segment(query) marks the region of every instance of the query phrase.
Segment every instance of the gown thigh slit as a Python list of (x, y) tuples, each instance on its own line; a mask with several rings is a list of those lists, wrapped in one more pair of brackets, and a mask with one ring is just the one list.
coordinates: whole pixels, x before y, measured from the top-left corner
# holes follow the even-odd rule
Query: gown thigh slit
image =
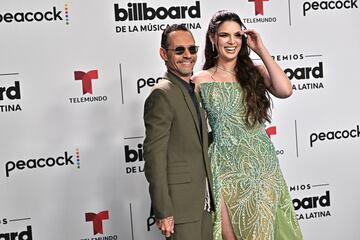
[(287, 186), (282, 174), (273, 144), (266, 133), (264, 124), (257, 124), (253, 127), (248, 127), (245, 123), (245, 115), (246, 111), (242, 97), (243, 93), (239, 82), (203, 82), (199, 87), (204, 107), (207, 112), (210, 126), (213, 134), (213, 141), (209, 148), (209, 155), (213, 176), (213, 185), (215, 208), (215, 212), (213, 216), (214, 226), (214, 240), (222, 240), (221, 219), (221, 198), (223, 198), (233, 230), (237, 240), (301, 240), (302, 236)]
[[(221, 204), (220, 202), (221, 208), (221, 220), (222, 226), (221, 224), (222, 230), (222, 236), (223, 236), (225, 240), (238, 240), (240, 239), (236, 239), (233, 228), (231, 218), (229, 215), (229, 210), (228, 212), (227, 206), (222, 197), (221, 198)], [(224, 237), (225, 235), (226, 237), (226, 238)]]

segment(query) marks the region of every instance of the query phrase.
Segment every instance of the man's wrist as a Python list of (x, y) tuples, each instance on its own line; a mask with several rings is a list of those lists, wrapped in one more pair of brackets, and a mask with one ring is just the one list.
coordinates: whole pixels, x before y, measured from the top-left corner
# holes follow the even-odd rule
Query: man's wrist
[(170, 221), (174, 221), (174, 217), (172, 216), (170, 216), (162, 219), (158, 219), (159, 222), (164, 222), (167, 221), (165, 222)]

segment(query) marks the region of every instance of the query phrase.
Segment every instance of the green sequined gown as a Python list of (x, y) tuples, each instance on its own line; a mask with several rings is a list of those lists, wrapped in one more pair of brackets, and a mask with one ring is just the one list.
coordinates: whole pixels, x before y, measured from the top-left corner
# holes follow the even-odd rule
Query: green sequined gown
[(242, 101), (242, 92), (239, 82), (205, 82), (199, 86), (204, 107), (208, 114), (209, 123), (213, 133), (214, 140), (209, 149), (209, 156), (211, 160), (214, 183), (215, 202), (216, 210), (214, 216), (214, 240), (221, 240), (221, 227), (220, 200), (221, 194), (227, 207), (234, 232), (238, 240), (294, 240), (303, 239), (289, 193), (281, 171), (274, 147), (265, 130), (265, 126), (259, 124), (252, 128), (246, 126), (244, 120), (244, 105)]

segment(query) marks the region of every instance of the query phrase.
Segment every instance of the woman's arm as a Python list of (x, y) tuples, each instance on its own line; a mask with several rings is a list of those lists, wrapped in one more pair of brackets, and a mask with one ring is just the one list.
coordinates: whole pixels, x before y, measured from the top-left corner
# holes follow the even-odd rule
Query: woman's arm
[(263, 61), (264, 65), (258, 66), (258, 69), (264, 78), (265, 84), (268, 90), (275, 96), (281, 98), (286, 98), (292, 95), (292, 85), (289, 79), (285, 73), (281, 68), (274, 60), (264, 45), (260, 36), (255, 30), (244, 30), (244, 32), (248, 37), (248, 45)]

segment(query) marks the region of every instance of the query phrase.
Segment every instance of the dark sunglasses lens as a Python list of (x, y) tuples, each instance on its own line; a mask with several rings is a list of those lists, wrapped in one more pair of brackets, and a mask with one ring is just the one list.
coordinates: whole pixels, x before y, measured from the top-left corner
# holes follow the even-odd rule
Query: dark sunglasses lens
[(196, 46), (190, 46), (188, 49), (191, 54), (193, 54), (197, 53), (198, 49), (198, 47)]
[[(177, 55), (181, 55), (185, 53), (186, 49), (185, 51), (185, 47), (181, 46), (180, 47), (176, 47), (174, 50)], [(198, 46), (190, 46), (188, 49), (191, 55), (192, 54), (196, 54), (198, 50)]]
[(176, 54), (178, 55), (182, 55), (185, 51), (185, 47), (177, 47), (174, 49)]

